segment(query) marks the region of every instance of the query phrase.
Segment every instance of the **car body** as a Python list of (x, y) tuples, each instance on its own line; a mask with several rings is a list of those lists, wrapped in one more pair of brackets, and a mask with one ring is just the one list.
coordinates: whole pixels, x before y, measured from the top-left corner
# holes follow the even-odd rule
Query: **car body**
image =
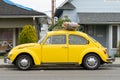
[(93, 39), (88, 35), (82, 32), (76, 31), (61, 30), (59, 31), (53, 31), (49, 32), (45, 35), (41, 39), (38, 43), (31, 43), (19, 45), (13, 48), (8, 54), (7, 58), (7, 62), (15, 64), (19, 69), (25, 70), (29, 69), (34, 65), (39, 65), (47, 63), (48, 64), (59, 64), (63, 63), (67, 64), (77, 64), (83, 66), (84, 68), (93, 70), (98, 68), (101, 64), (105, 63), (109, 63), (113, 61), (114, 60), (113, 58), (109, 58), (106, 48), (103, 47), (100, 43)]

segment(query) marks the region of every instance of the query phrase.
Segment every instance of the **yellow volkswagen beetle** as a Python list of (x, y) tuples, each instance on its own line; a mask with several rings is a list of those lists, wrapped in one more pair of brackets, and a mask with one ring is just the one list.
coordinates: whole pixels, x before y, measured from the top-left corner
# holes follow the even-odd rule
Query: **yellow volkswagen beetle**
[(113, 58), (109, 58), (106, 48), (105, 48), (99, 43), (90, 37), (86, 34), (82, 32), (76, 31), (60, 30), (62, 31), (53, 31), (49, 32), (45, 35), (41, 39), (38, 43), (32, 43), (19, 45), (13, 48), (8, 54), (6, 61), (9, 63), (11, 63), (17, 66), (19, 69), (24, 70), (30, 69), (33, 65), (49, 64), (69, 64), (77, 64), (82, 66), (87, 69), (94, 70), (94, 69), (98, 69), (101, 64), (112, 62), (114, 60)]

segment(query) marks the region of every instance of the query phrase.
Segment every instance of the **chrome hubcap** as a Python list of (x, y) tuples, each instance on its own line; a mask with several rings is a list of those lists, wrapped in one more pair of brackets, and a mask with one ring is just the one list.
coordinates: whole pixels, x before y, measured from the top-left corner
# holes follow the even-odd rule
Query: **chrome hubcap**
[(88, 57), (86, 62), (88, 66), (92, 68), (97, 66), (98, 62), (96, 57), (92, 56), (91, 56), (89, 57)]
[(20, 62), (21, 66), (25, 67), (26, 66), (30, 63), (29, 62), (27, 59), (22, 59)]

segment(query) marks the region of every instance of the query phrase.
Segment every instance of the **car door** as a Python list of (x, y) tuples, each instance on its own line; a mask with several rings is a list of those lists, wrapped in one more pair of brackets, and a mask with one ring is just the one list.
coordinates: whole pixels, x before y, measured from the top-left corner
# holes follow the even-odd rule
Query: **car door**
[(68, 47), (66, 43), (66, 35), (51, 35), (53, 36), (49, 36), (46, 40), (42, 47), (42, 62), (45, 63), (56, 63), (61, 62), (59, 63), (63, 62), (61, 63), (66, 62), (68, 61)]
[(71, 34), (68, 36), (69, 42), (68, 41), (69, 45), (68, 48), (69, 46), (69, 62), (78, 62), (79, 60), (80, 55), (83, 51), (89, 47), (88, 42), (88, 40), (83, 37), (79, 35), (73, 34)]

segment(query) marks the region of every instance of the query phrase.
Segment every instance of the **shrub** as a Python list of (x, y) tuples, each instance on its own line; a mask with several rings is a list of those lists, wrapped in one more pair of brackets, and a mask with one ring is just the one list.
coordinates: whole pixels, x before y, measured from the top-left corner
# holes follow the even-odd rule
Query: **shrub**
[(33, 26), (29, 25), (25, 25), (19, 35), (18, 44), (31, 43), (37, 42), (38, 40), (38, 39), (35, 28)]
[(71, 20), (66, 16), (65, 15), (64, 19), (59, 19), (56, 23), (55, 25), (51, 25), (48, 30), (50, 31), (54, 30), (58, 30), (62, 29), (62, 26), (63, 22), (70, 22)]
[(120, 58), (120, 43), (119, 41), (118, 48), (118, 55)]

